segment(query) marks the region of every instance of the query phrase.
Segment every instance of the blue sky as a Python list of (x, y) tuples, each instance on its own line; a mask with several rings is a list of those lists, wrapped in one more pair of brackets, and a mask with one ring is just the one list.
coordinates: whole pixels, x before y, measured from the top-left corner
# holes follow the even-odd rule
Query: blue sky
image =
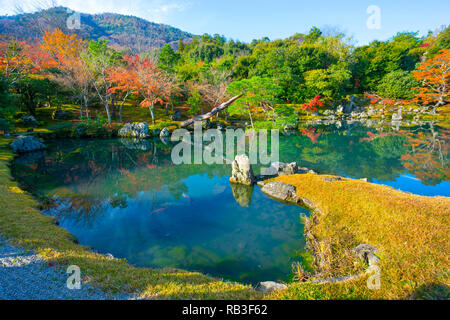
[[(400, 31), (418, 31), (422, 34), (450, 23), (450, 1), (446, 0), (324, 0), (160, 0), (105, 0), (101, 1), (89, 0), (39, 0), (42, 7), (52, 2), (69, 7), (77, 11), (92, 13), (111, 12), (134, 15), (156, 22), (168, 24), (195, 34), (214, 33), (222, 34), (229, 38), (247, 42), (267, 36), (271, 39), (284, 38), (299, 32), (305, 33), (313, 26), (329, 29), (338, 29), (353, 37), (356, 44), (366, 44), (375, 39), (386, 40)], [(366, 13), (368, 6), (377, 5), (380, 10), (380, 29), (369, 29), (366, 24), (370, 14)], [(15, 14), (17, 0), (0, 0), (0, 14)], [(21, 0), (22, 10), (32, 11), (37, 0)]]

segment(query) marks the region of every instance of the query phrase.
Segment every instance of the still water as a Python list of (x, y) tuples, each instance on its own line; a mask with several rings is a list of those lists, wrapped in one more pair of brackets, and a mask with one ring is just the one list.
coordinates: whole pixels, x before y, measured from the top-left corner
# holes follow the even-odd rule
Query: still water
[[(305, 209), (276, 202), (260, 192), (259, 188), (230, 185), (229, 178), (231, 169), (229, 165), (174, 165), (171, 160), (171, 143), (159, 140), (135, 141), (116, 139), (112, 140), (61, 140), (50, 142), (47, 151), (25, 155), (15, 159), (12, 168), (14, 176), (29, 190), (38, 195), (54, 199), (56, 204), (43, 212), (58, 218), (60, 225), (75, 235), (81, 244), (90, 246), (101, 253), (110, 253), (139, 267), (173, 267), (203, 272), (216, 277), (249, 283), (270, 280), (287, 281), (291, 276), (292, 262), (300, 261), (307, 265), (309, 261), (305, 246), (301, 216), (310, 214)], [(295, 161), (320, 173), (335, 174), (356, 178), (367, 178), (374, 183), (385, 184), (405, 191), (428, 196), (450, 196), (450, 178), (448, 160), (448, 130), (429, 124), (409, 128), (373, 127), (345, 123), (339, 126), (308, 126), (288, 136), (280, 136), (280, 160), (287, 162)]]

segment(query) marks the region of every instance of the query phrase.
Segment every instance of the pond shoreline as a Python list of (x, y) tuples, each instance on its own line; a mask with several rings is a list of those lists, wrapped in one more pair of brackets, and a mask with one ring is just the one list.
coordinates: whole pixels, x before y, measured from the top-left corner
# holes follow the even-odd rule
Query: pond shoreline
[[(290, 283), (286, 290), (263, 296), (248, 286), (235, 283), (224, 283), (203, 275), (180, 270), (164, 270), (142, 269), (132, 267), (124, 261), (110, 258), (90, 252), (86, 253), (86, 248), (73, 243), (73, 239), (65, 230), (58, 228), (51, 231), (63, 234), (64, 241), (69, 241), (71, 250), (82, 250), (82, 255), (92, 256), (104, 263), (113, 265), (107, 267), (114, 275), (120, 270), (125, 273), (136, 272), (136, 277), (120, 275), (120, 279), (105, 278), (105, 272), (92, 270), (99, 275), (92, 278), (92, 283), (102, 286), (109, 292), (119, 292), (126, 288), (127, 293), (134, 293), (139, 292), (141, 298), (160, 299), (184, 298), (217, 299), (235, 299), (276, 298), (305, 299), (313, 296), (317, 298), (334, 299), (348, 295), (349, 284), (359, 283), (357, 290), (350, 295), (356, 299), (375, 297), (373, 293), (361, 287), (361, 283), (365, 282), (365, 278), (353, 280), (345, 284), (336, 283), (326, 284), (320, 284), (308, 282), (298, 282)], [(187, 283), (179, 285), (188, 287), (186, 291), (178, 292), (179, 288), (164, 288), (164, 280), (161, 284), (160, 274), (154, 279), (147, 279), (147, 287), (137, 283), (140, 279), (151, 276), (147, 273), (162, 273), (184, 274), (187, 278)], [(36, 250), (48, 261), (65, 264), (72, 259), (57, 251), (62, 248), (58, 248), (55, 252), (46, 252), (41, 249)], [(33, 249), (41, 247), (43, 243), (37, 246), (30, 240), (23, 236), (23, 230), (12, 230), (7, 236), (15, 239), (26, 247)], [(18, 188), (16, 182), (8, 187), (17, 197), (28, 197)], [(2, 150), (3, 158), (1, 165), (5, 166), (5, 160), (9, 163), (13, 156), (9, 150)], [(204, 281), (210, 284), (211, 279), (215, 284), (205, 292), (198, 294), (198, 288), (204, 288)], [(39, 218), (44, 219), (46, 224), (51, 224), (53, 229), (55, 223), (54, 219), (44, 216), (38, 211)], [(320, 216), (314, 213), (310, 221), (316, 220), (314, 225), (319, 225)], [(307, 239), (314, 234), (311, 230), (318, 227), (312, 226), (306, 232)], [(322, 254), (316, 245), (310, 245), (316, 255)], [(189, 279), (192, 276), (197, 277), (193, 284)], [(292, 175), (276, 179), (292, 179)], [(171, 292), (165, 295), (159, 295), (160, 291)], [(0, 230), (7, 228), (4, 224), (0, 224)], [(310, 208), (313, 202), (308, 201)], [(8, 168), (7, 176), (10, 177)], [(202, 285), (194, 290), (200, 284)], [(317, 239), (319, 236), (314, 235)], [(66, 242), (63, 247), (67, 246)], [(325, 274), (322, 278), (326, 278)], [(95, 279), (99, 276), (99, 280)]]

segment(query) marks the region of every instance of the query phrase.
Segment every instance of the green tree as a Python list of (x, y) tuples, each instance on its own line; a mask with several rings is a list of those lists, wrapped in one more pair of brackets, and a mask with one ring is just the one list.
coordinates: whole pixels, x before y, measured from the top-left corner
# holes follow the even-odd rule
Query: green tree
[(271, 106), (273, 106), (282, 92), (282, 89), (279, 85), (275, 84), (273, 79), (258, 77), (254, 77), (232, 82), (228, 87), (228, 92), (233, 95), (243, 94), (244, 95), (228, 108), (229, 115), (237, 114), (242, 115), (248, 113), (253, 128), (254, 127), (253, 118), (253, 112), (260, 108), (264, 110)]
[(176, 64), (179, 59), (179, 54), (176, 53), (172, 48), (170, 44), (165, 44), (167, 45), (164, 45), (159, 54), (159, 66), (164, 69), (167, 70), (171, 70)]
[(202, 98), (200, 94), (197, 90), (193, 90), (192, 92), (191, 90), (190, 96), (187, 101), (187, 105), (190, 107), (190, 111), (189, 111), (191, 115), (196, 115), (199, 113), (202, 102)]
[(108, 124), (112, 122), (111, 111), (111, 107), (114, 103), (113, 94), (110, 90), (113, 84), (108, 79), (108, 73), (110, 69), (118, 65), (122, 59), (121, 56), (107, 45), (107, 41), (103, 40), (96, 41), (90, 41), (87, 50), (81, 54), (88, 67), (86, 72), (88, 72), (93, 86), (98, 96), (104, 105), (108, 120)]

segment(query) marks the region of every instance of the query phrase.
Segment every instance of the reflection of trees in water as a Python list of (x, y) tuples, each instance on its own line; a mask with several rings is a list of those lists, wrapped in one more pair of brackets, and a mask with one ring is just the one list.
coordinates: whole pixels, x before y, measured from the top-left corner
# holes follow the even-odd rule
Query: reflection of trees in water
[[(49, 152), (33, 155), (27, 155), (17, 158), (13, 166), (13, 174), (31, 190), (41, 191), (45, 194), (80, 194), (104, 199), (111, 198), (116, 194), (133, 197), (142, 190), (158, 190), (167, 185), (176, 198), (188, 191), (179, 182), (192, 175), (201, 174), (225, 176), (230, 174), (230, 166), (222, 165), (207, 166), (189, 165), (174, 166), (171, 160), (172, 145), (167, 145), (159, 140), (75, 140), (57, 141), (49, 146)], [(448, 168), (448, 131), (433, 126), (417, 127), (396, 131), (389, 127), (368, 128), (356, 123), (348, 124), (343, 123), (341, 127), (316, 125), (304, 128), (304, 136), (299, 134), (288, 137), (280, 137), (280, 160), (286, 162), (297, 161), (301, 166), (305, 166), (323, 173), (340, 174), (361, 178), (384, 180), (393, 180), (407, 170), (429, 184), (435, 184), (449, 179)]]
[(92, 227), (94, 223), (105, 211), (104, 210), (108, 203), (99, 199), (95, 199), (81, 195), (75, 195), (68, 197), (55, 199), (57, 206), (54, 207), (47, 210), (47, 213), (55, 218), (63, 224), (65, 220), (69, 220), (72, 223), (81, 227)]
[(433, 125), (430, 125), (429, 131), (405, 132), (408, 141), (407, 146), (409, 150), (404, 154), (402, 155), (401, 160), (404, 167), (418, 178), (425, 184), (432, 185), (438, 184), (442, 181), (448, 181), (450, 178), (450, 170), (448, 160), (449, 147), (448, 142), (450, 130), (443, 130), (439, 131), (435, 129)]

